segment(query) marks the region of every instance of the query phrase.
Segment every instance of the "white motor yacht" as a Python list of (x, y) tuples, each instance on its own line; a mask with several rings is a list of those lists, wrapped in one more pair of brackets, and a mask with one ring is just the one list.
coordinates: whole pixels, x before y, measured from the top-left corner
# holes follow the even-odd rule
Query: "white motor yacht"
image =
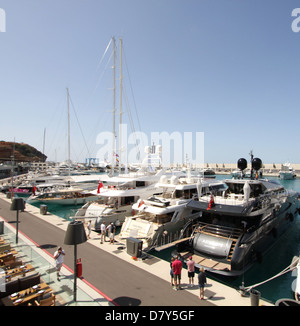
[(101, 222), (105, 221), (107, 225), (112, 222), (117, 226), (119, 226), (125, 221), (125, 216), (132, 215), (132, 205), (140, 199), (145, 199), (161, 191), (156, 185), (157, 181), (159, 180), (160, 174), (152, 176), (136, 176), (138, 177), (121, 175), (117, 177), (112, 177), (108, 180), (106, 180), (109, 185), (98, 187), (97, 191), (93, 191), (93, 193), (98, 195), (98, 199), (86, 204), (77, 211), (74, 218), (77, 219), (89, 219), (94, 220), (94, 229), (100, 229)]
[(291, 163), (287, 163), (283, 164), (280, 171), (279, 172), (279, 178), (283, 180), (291, 180), (296, 178), (296, 174), (293, 167), (289, 164)]
[(36, 195), (30, 196), (27, 201), (30, 203), (54, 204), (63, 205), (82, 205), (90, 201), (93, 201), (99, 198), (97, 195), (87, 191), (82, 190), (81, 188), (73, 187), (66, 187), (68, 188), (63, 188), (42, 192)]
[(193, 214), (192, 210), (186, 209), (186, 205), (194, 196), (198, 196), (199, 188), (202, 193), (207, 191), (211, 191), (212, 186), (215, 189), (223, 187), (223, 183), (212, 179), (189, 178), (189, 177), (179, 178), (173, 175), (170, 179), (163, 175), (157, 186), (163, 190), (161, 195), (152, 196), (146, 200), (140, 200), (132, 207), (135, 213), (135, 216), (127, 216), (119, 234), (120, 241), (130, 238), (135, 238), (143, 241), (143, 250), (147, 251), (171, 242), (179, 238), (181, 230), (185, 225), (189, 224), (200, 215), (198, 213)]

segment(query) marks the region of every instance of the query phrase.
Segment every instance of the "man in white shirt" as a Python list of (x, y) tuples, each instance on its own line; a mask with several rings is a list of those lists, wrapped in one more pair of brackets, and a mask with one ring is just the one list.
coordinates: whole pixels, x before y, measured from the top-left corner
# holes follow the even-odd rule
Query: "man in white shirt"
[(103, 238), (105, 243), (106, 241), (106, 229), (105, 222), (104, 220), (100, 226), (101, 236), (101, 243), (100, 241), (101, 245), (103, 242)]
[(55, 261), (56, 263), (57, 279), (59, 282), (60, 280), (60, 275), (59, 273), (63, 264), (64, 260), (65, 251), (61, 248), (63, 247), (59, 247), (57, 251), (54, 254)]

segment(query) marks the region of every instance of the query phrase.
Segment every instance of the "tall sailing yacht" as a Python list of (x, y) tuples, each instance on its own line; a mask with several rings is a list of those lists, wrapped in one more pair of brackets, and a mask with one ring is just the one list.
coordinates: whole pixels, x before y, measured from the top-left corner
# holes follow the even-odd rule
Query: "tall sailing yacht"
[[(98, 193), (99, 199), (95, 201), (87, 203), (77, 211), (74, 218), (79, 219), (91, 219), (94, 223), (94, 228), (98, 230), (103, 220), (108, 224), (112, 222), (120, 226), (124, 221), (126, 216), (132, 216), (132, 206), (138, 199), (145, 199), (162, 191), (155, 186), (161, 176), (162, 170), (152, 167), (152, 161), (147, 159), (152, 153), (148, 153), (146, 160), (147, 162), (146, 166), (142, 164), (142, 166), (136, 173), (121, 173), (122, 163), (123, 159), (122, 152), (122, 118), (123, 114), (122, 105), (123, 75), (122, 69), (123, 45), (122, 39), (120, 39), (120, 77), (119, 121), (118, 152), (117, 149), (116, 117), (117, 108), (116, 110), (116, 42), (114, 36), (111, 41), (113, 45), (113, 124), (112, 129), (113, 137), (111, 153), (112, 160), (111, 165), (110, 177), (104, 180), (108, 186), (102, 186), (93, 193)], [(160, 155), (160, 147), (158, 147), (157, 157)], [(115, 171), (119, 173), (118, 176), (114, 176)]]

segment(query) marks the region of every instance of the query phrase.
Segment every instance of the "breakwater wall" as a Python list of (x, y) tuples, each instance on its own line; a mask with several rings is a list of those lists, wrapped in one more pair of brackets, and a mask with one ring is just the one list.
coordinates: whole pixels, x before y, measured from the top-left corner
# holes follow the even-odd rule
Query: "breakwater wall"
[[(192, 165), (193, 170), (194, 169), (210, 169), (216, 173), (217, 174), (230, 174), (235, 170), (237, 169), (237, 163), (205, 163), (204, 166), (202, 164), (201, 166), (196, 164)], [(262, 170), (264, 176), (278, 176), (281, 169), (284, 163), (263, 163)], [(300, 164), (296, 164), (290, 163), (290, 166), (294, 168), (295, 172), (297, 175), (297, 177), (300, 177)], [(249, 170), (251, 167), (251, 165), (248, 161), (248, 166)]]

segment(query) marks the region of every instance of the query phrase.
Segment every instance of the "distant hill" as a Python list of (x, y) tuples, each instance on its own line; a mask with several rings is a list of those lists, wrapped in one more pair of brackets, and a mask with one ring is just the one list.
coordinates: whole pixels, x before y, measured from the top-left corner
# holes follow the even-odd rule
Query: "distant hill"
[(12, 142), (0, 141), (0, 160), (3, 161), (10, 161), (13, 152), (13, 148), (14, 144), (15, 146), (14, 156), (16, 161), (27, 162), (45, 162), (47, 158), (47, 156), (43, 154), (39, 151), (33, 147), (27, 144), (23, 143), (16, 143)]

